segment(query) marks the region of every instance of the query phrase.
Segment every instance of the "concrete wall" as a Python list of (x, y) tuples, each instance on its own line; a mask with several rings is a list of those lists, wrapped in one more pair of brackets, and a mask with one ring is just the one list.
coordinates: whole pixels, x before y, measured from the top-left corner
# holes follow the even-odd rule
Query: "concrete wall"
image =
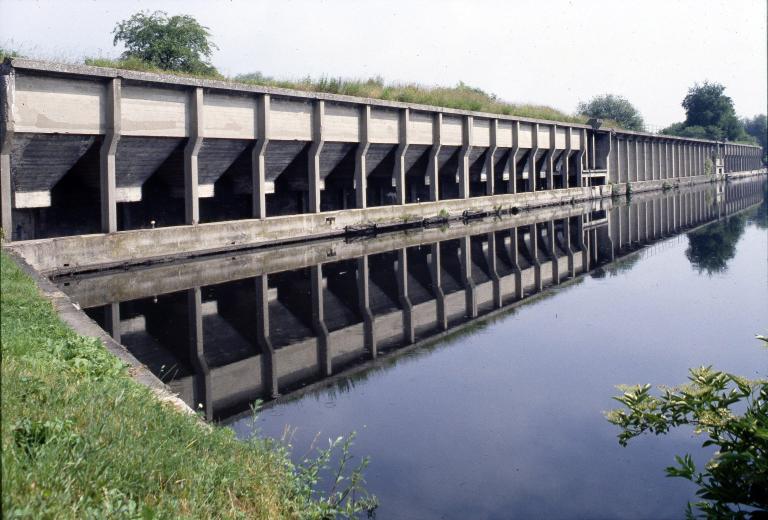
[[(609, 184), (696, 178), (708, 174), (707, 161), (722, 157), (726, 172), (760, 171), (760, 148), (512, 117), (341, 96), (311, 93), (92, 67), (56, 65), (15, 58), (2, 67), (2, 223), (7, 239), (27, 239), (78, 233), (75, 223), (99, 214), (92, 228), (103, 232), (253, 218), (260, 220), (380, 206), (399, 208), (397, 218), (426, 211), (413, 203), (463, 200), (462, 210), (489, 205), (478, 197), (506, 197), (497, 204), (524, 205), (530, 192), (558, 192), (536, 203), (554, 203), (575, 198), (610, 195)], [(428, 208), (436, 213), (444, 208), (435, 204)], [(99, 160), (85, 161), (90, 153)], [(559, 191), (577, 188), (588, 192)]]

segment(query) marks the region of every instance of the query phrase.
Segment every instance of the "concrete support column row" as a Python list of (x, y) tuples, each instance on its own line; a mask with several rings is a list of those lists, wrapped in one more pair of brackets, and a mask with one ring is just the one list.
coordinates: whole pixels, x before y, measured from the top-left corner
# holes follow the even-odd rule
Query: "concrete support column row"
[(121, 78), (113, 78), (107, 85), (107, 93), (105, 101), (105, 134), (100, 151), (100, 184), (101, 226), (102, 232), (111, 233), (117, 231), (116, 173), (116, 164), (115, 160), (118, 144), (121, 134)]
[(185, 209), (185, 224), (197, 224), (199, 220), (198, 175), (198, 155), (203, 143), (204, 127), (204, 121), (203, 116), (204, 112), (203, 91), (202, 87), (196, 87), (190, 94), (189, 125), (189, 136), (184, 152), (184, 177)]
[(369, 134), (371, 107), (368, 105), (363, 105), (360, 110), (359, 123), (359, 141), (356, 152), (355, 161), (354, 184), (356, 196), (356, 208), (363, 209), (367, 207), (367, 178), (366, 155), (370, 146)]
[(518, 176), (517, 167), (517, 156), (519, 152), (519, 145), (520, 123), (516, 121), (512, 123), (512, 147), (510, 151), (508, 161), (509, 167), (508, 193), (517, 193), (517, 180)]
[(0, 75), (0, 101), (4, 104), (0, 113), (4, 117), (0, 122), (0, 211), (2, 228), (5, 239), (10, 241), (13, 237), (12, 218), (13, 197), (11, 167), (11, 156), (15, 122), (13, 118), (14, 113), (13, 109), (15, 96), (15, 73), (11, 72), (6, 75)]
[(320, 156), (324, 143), (324, 138), (323, 125), (325, 113), (325, 102), (322, 100), (316, 100), (313, 107), (312, 128), (312, 141), (309, 152), (309, 212), (318, 214), (321, 210), (321, 198), (322, 182), (320, 168)]
[(252, 194), (253, 198), (252, 203), (254, 218), (262, 219), (266, 218), (266, 194), (267, 190), (266, 179), (266, 170), (265, 155), (267, 147), (269, 143), (270, 124), (271, 99), (269, 94), (264, 94), (258, 98), (257, 105), (256, 138), (256, 142), (252, 149), (251, 155), (252, 181)]
[(393, 175), (396, 192), (396, 200), (398, 205), (404, 205), (407, 199), (406, 190), (406, 179), (405, 158), (409, 145), (409, 134), (408, 130), (410, 118), (410, 113), (409, 109), (405, 108), (400, 110), (399, 115), (399, 129), (398, 146), (395, 153), (395, 163)]
[(462, 145), (459, 154), (459, 165), (458, 169), (459, 185), (459, 198), (464, 199), (469, 198), (470, 193), (469, 176), (469, 156), (472, 150), (473, 124), (473, 116), (464, 116), (462, 119)]
[(495, 156), (497, 148), (498, 119), (491, 119), (489, 122), (489, 147), (486, 153), (484, 164), (484, 170), (486, 174), (486, 195), (494, 195), (495, 191)]
[(430, 188), (430, 201), (439, 201), (439, 155), (442, 144), (442, 123), (443, 117), (441, 113), (435, 113), (433, 120), (433, 144), (430, 152), (428, 165), (427, 178)]

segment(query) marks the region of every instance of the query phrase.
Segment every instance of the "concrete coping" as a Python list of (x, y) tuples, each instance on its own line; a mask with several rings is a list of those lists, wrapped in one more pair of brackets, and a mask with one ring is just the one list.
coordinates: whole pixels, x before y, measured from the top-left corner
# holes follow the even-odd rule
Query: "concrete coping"
[[(0, 67), (0, 74), (7, 74), (13, 69), (39, 72), (51, 75), (78, 76), (92, 79), (97, 78), (118, 78), (135, 82), (192, 87), (202, 87), (208, 89), (241, 93), (267, 94), (279, 97), (289, 97), (343, 103), (362, 104), (378, 107), (394, 109), (402, 109), (406, 108), (417, 111), (477, 117), (481, 118), (553, 125), (606, 132), (628, 134), (656, 139), (717, 144), (722, 142), (640, 132), (611, 127), (603, 127), (596, 129), (587, 124), (548, 120), (483, 112), (470, 111), (452, 108), (352, 96), (246, 84), (237, 81), (209, 79), (180, 76), (171, 74), (136, 71), (76, 64), (68, 64), (23, 58), (12, 57), (5, 60)], [(739, 144), (734, 146), (757, 147), (752, 145)]]

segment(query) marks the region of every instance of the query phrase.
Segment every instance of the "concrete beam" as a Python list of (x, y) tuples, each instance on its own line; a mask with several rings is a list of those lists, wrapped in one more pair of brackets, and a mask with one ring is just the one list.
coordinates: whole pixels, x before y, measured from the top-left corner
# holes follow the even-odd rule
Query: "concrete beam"
[(309, 212), (318, 214), (321, 210), (321, 195), (322, 185), (320, 169), (320, 156), (324, 143), (323, 121), (325, 116), (325, 102), (321, 100), (316, 100), (313, 106), (312, 129), (312, 143), (310, 147), (308, 161), (309, 165), (308, 170), (309, 180)]
[(2, 227), (4, 240), (13, 241), (13, 229), (12, 219), (13, 197), (11, 166), (11, 158), (14, 130), (15, 80), (17, 75), (11, 70), (7, 75), (0, 75), (0, 212), (1, 216), (0, 223)]
[(360, 108), (359, 123), (359, 142), (356, 150), (354, 179), (356, 198), (356, 208), (363, 209), (367, 207), (367, 190), (366, 155), (370, 146), (370, 127), (371, 109), (370, 105), (364, 105)]
[(116, 166), (115, 162), (117, 147), (121, 134), (121, 97), (122, 87), (120, 78), (114, 78), (107, 82), (105, 104), (105, 134), (100, 151), (100, 195), (101, 217), (101, 228), (104, 233), (117, 232), (116, 172)]
[(203, 88), (197, 87), (190, 93), (189, 102), (189, 136), (184, 152), (184, 185), (185, 207), (185, 223), (193, 225), (199, 223), (198, 174), (198, 155), (204, 139), (204, 122), (203, 115), (204, 111)]
[(508, 160), (509, 168), (508, 193), (514, 194), (517, 193), (517, 179), (518, 175), (517, 168), (517, 156), (519, 149), (519, 145), (520, 125), (519, 121), (512, 122), (512, 146), (510, 151)]
[(495, 191), (495, 154), (497, 150), (498, 119), (491, 119), (489, 122), (489, 147), (486, 153), (484, 170), (486, 171), (486, 195), (494, 195)]
[(426, 179), (429, 183), (430, 201), (435, 202), (439, 200), (439, 156), (442, 140), (442, 113), (436, 113), (433, 117), (433, 124), (432, 128), (433, 134), (433, 141), (429, 156), (427, 175)]
[(270, 131), (271, 98), (269, 94), (264, 94), (258, 98), (256, 109), (256, 122), (255, 126), (256, 136), (256, 142), (252, 149), (251, 154), (252, 196), (252, 207), (253, 217), (259, 219), (265, 219), (267, 216), (266, 205), (266, 161), (265, 154), (269, 143)]
[(473, 129), (474, 121), (472, 116), (464, 116), (462, 119), (462, 145), (459, 154), (459, 164), (458, 168), (459, 186), (459, 199), (467, 199), (470, 195), (470, 183), (469, 160), (469, 156), (472, 150), (473, 135)]
[(396, 190), (396, 198), (397, 204), (401, 205), (405, 204), (407, 199), (406, 192), (406, 179), (405, 158), (409, 144), (409, 133), (408, 129), (410, 122), (410, 113), (409, 109), (405, 108), (399, 111), (399, 122), (398, 145), (395, 156), (395, 162), (393, 174)]

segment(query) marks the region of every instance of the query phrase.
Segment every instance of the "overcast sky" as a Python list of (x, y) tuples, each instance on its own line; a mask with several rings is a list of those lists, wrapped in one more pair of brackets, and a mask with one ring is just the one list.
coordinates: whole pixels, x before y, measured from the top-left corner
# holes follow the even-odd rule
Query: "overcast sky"
[(388, 80), (450, 86), (461, 81), (496, 94), (507, 101), (540, 103), (573, 112), (577, 103), (599, 93), (614, 93), (628, 98), (642, 113), (649, 125), (664, 125), (684, 119), (681, 101), (691, 84), (705, 80), (722, 82), (742, 117), (766, 112), (767, 85), (766, 72), (766, 0), (514, 0), (501, 1), (401, 0), (374, 1), (350, 0), (100, 0), (0, 0), (0, 45), (17, 49), (28, 55), (70, 60), (88, 56), (117, 56), (121, 50), (112, 46), (111, 31), (116, 22), (139, 10), (160, 9), (172, 14), (191, 14), (209, 28), (219, 49), (211, 59), (225, 75), (257, 71), (276, 77), (337, 76), (358, 78), (379, 75)]

